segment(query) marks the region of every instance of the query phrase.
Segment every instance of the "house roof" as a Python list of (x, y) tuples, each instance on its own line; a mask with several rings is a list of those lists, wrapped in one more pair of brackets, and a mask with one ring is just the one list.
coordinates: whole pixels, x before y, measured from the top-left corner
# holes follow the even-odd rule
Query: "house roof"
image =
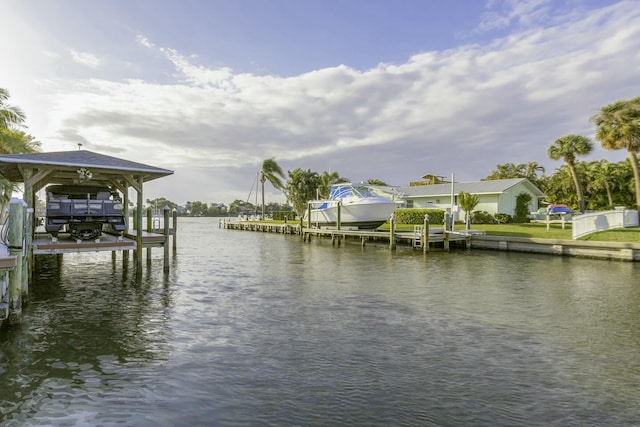
[(79, 172), (82, 168), (91, 173), (91, 182), (96, 184), (111, 183), (115, 181), (122, 181), (123, 176), (131, 176), (140, 177), (145, 182), (173, 174), (173, 171), (85, 150), (76, 150), (72, 151), (0, 155), (0, 174), (11, 182), (20, 183), (26, 181), (22, 171), (29, 169), (46, 172), (46, 179), (43, 185), (50, 183), (67, 184), (77, 182), (79, 178)]
[[(479, 195), (482, 194), (500, 194), (521, 183), (528, 187), (539, 199), (545, 197), (543, 192), (526, 178), (517, 178), (515, 179), (510, 179), (483, 181), (461, 182), (457, 182), (453, 184), (454, 191), (455, 195), (462, 191), (467, 193)], [(440, 196), (451, 196), (452, 184), (448, 183), (446, 184), (439, 184), (401, 187), (397, 190), (403, 193), (405, 198), (427, 197)]]

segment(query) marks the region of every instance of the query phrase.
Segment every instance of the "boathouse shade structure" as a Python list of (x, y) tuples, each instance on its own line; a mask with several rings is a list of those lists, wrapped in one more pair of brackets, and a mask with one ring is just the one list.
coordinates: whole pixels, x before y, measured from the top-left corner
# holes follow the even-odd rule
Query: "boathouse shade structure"
[(0, 174), (12, 183), (25, 183), (25, 192), (29, 186), (35, 193), (48, 184), (71, 184), (90, 180), (91, 184), (116, 186), (126, 196), (126, 189), (130, 186), (140, 191), (139, 184), (173, 174), (173, 171), (126, 160), (85, 150), (75, 150), (73, 151), (0, 155)]
[[(141, 264), (143, 234), (142, 223), (143, 183), (173, 174), (171, 170), (151, 166), (85, 150), (76, 150), (72, 151), (0, 155), (0, 174), (9, 181), (13, 183), (24, 183), (23, 198), (29, 208), (35, 208), (35, 194), (49, 184), (69, 184), (90, 183), (94, 185), (106, 185), (115, 188), (122, 193), (124, 200), (124, 207), (126, 212), (128, 205), (128, 190), (131, 186), (137, 193), (136, 236), (137, 249), (136, 254), (136, 263)], [(34, 221), (32, 217), (27, 235), (29, 251), (34, 233)], [(127, 212), (124, 218), (128, 218)]]

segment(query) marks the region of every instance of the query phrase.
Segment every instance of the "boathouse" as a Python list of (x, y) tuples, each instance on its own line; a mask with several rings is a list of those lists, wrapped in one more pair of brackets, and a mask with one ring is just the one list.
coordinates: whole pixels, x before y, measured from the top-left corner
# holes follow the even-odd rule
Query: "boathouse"
[[(30, 213), (35, 211), (37, 193), (50, 184), (88, 184), (113, 188), (121, 193), (124, 207), (125, 221), (129, 219), (129, 188), (134, 189), (137, 195), (136, 204), (141, 208), (136, 209), (135, 247), (142, 248), (143, 244), (142, 216), (143, 194), (143, 186), (146, 182), (173, 174), (173, 171), (89, 151), (85, 150), (76, 150), (72, 151), (20, 154), (0, 155), (0, 173), (5, 179), (14, 184), (23, 184), (23, 198)], [(30, 264), (32, 260), (36, 218), (34, 213), (26, 225)], [(122, 245), (117, 245), (107, 242), (92, 242), (92, 250), (110, 250), (127, 249)], [(60, 244), (54, 249), (49, 249), (47, 253), (64, 253), (65, 244)], [(136, 259), (142, 259), (136, 250), (137, 255)], [(127, 230), (131, 229), (127, 223)], [(81, 248), (74, 248), (76, 252)]]
[[(144, 183), (173, 174), (171, 170), (151, 166), (85, 150), (72, 151), (0, 155), (0, 175), (12, 185), (23, 184), (23, 201), (13, 198), (9, 204), (9, 214), (4, 226), (8, 229), (7, 240), (0, 249), (0, 320), (9, 318), (10, 323), (18, 321), (22, 305), (28, 298), (28, 283), (32, 275), (35, 253), (60, 254), (69, 252), (135, 250), (136, 272), (141, 270), (143, 247), (165, 246), (165, 269), (168, 268), (167, 256), (168, 248), (168, 211), (165, 212), (164, 235), (144, 232), (142, 219), (143, 193)], [(50, 184), (88, 184), (107, 187), (121, 193), (126, 225), (123, 237), (107, 236), (87, 242), (67, 239), (58, 241), (51, 236), (36, 238), (36, 223), (35, 210), (38, 192)], [(134, 216), (134, 231), (129, 228), (129, 189), (135, 190), (137, 207)]]

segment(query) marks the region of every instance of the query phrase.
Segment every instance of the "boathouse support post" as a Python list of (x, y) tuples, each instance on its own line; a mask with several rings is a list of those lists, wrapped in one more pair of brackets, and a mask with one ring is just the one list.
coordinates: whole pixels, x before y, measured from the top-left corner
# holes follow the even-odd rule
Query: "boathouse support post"
[(142, 274), (142, 259), (143, 237), (142, 215), (143, 195), (143, 177), (138, 175), (137, 182), (137, 209), (136, 216), (137, 220), (136, 237), (136, 262), (137, 274)]
[[(32, 168), (20, 167), (21, 173), (24, 179), (24, 184), (23, 199), (26, 203), (27, 208), (26, 212), (25, 227), (25, 252), (26, 256), (23, 266), (27, 279), (26, 285), (32, 277), (32, 273), (34, 265), (34, 258), (32, 249), (35, 230), (35, 219), (34, 210), (35, 204), (34, 179), (34, 171)], [(28, 289), (23, 291), (23, 303), (28, 302)]]
[(423, 227), (423, 235), (422, 239), (423, 249), (423, 253), (428, 253), (429, 251), (429, 215), (425, 214), (424, 222)]
[(396, 248), (395, 235), (395, 218), (394, 214), (392, 214), (389, 221), (390, 221), (390, 235), (389, 237), (390, 241), (389, 246), (390, 250), (395, 250)]
[(8, 242), (9, 256), (16, 256), (16, 264), (14, 269), (9, 272), (9, 297), (8, 318), (9, 324), (16, 324), (20, 322), (20, 317), (22, 313), (22, 299), (23, 291), (28, 285), (24, 283), (26, 279), (23, 268), (24, 259), (25, 230), (26, 202), (16, 198), (10, 200), (9, 211), (9, 221)]

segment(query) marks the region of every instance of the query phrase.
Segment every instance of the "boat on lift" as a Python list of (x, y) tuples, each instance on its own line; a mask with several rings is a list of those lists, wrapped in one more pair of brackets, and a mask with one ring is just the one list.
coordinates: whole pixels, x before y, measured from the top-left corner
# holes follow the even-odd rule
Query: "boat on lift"
[(304, 219), (305, 223), (310, 222), (312, 226), (320, 228), (324, 227), (337, 226), (338, 210), (340, 211), (340, 225), (346, 227), (353, 227), (361, 229), (374, 229), (387, 222), (395, 210), (405, 205), (404, 201), (393, 200), (393, 195), (384, 192), (374, 186), (363, 184), (339, 183), (331, 186), (329, 199), (312, 201), (311, 208), (305, 214)]

